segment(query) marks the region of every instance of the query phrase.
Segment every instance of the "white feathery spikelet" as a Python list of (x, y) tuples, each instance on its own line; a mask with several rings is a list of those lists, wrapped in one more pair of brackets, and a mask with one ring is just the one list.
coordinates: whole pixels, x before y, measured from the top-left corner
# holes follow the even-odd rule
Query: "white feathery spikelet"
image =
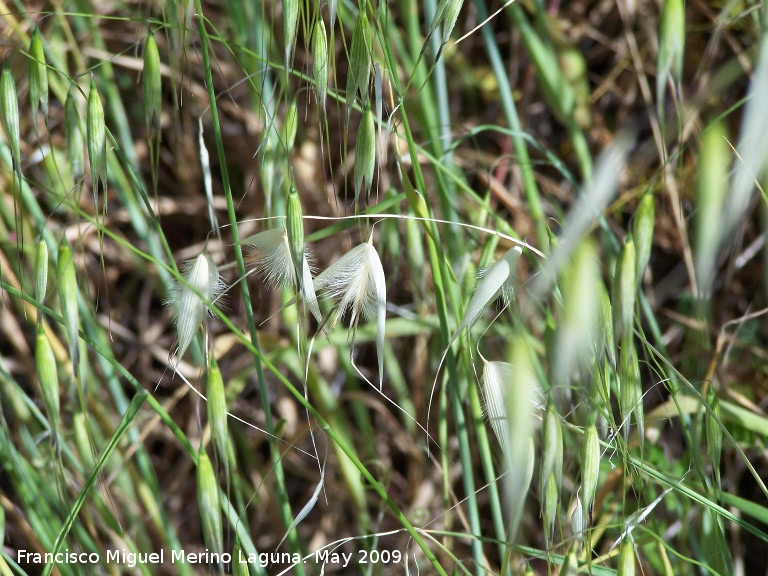
[(459, 326), (454, 333), (448, 345), (448, 348), (461, 333), (465, 329), (471, 329), (480, 317), (488, 305), (501, 295), (506, 305), (510, 303), (514, 296), (514, 284), (517, 278), (517, 267), (522, 250), (518, 245), (510, 249), (495, 263), (489, 268), (480, 274), (480, 280)]
[(225, 288), (217, 267), (207, 252), (201, 252), (197, 257), (185, 263), (182, 268), (183, 282), (178, 282), (166, 304), (174, 306), (177, 310), (174, 320), (177, 330), (177, 346), (174, 352), (177, 366), (193, 339), (202, 322), (210, 311), (210, 305), (221, 295)]
[(294, 264), (286, 228), (281, 227), (261, 232), (241, 240), (240, 244), (252, 247), (256, 272), (264, 277), (267, 284), (270, 288), (281, 287), (291, 287), (295, 289), (300, 286), (307, 306), (318, 322), (323, 322), (313, 284), (310, 263), (310, 255), (305, 244), (301, 267), (302, 278), (300, 283), (296, 272), (297, 268)]
[(505, 362), (483, 360), (482, 386), (484, 405), (484, 413), (500, 444), (505, 457), (510, 458), (511, 454), (510, 441), (510, 427), (507, 410), (507, 400), (508, 390), (512, 384), (514, 374), (512, 364)]
[(373, 245), (371, 236), (367, 242), (361, 244), (348, 252), (314, 279), (314, 287), (317, 292), (323, 291), (326, 298), (337, 301), (336, 314), (333, 325), (345, 314), (347, 310), (351, 310), (351, 328), (355, 331), (361, 317), (367, 320), (376, 317), (377, 333), (376, 339), (380, 388), (383, 381), (383, 359), (386, 312), (386, 281), (381, 261)]

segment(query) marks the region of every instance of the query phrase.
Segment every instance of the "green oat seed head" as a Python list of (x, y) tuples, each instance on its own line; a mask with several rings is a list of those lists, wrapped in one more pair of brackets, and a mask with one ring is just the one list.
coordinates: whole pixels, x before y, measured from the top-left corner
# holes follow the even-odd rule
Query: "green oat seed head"
[[(48, 270), (49, 254), (47, 244), (41, 237), (36, 246), (34, 272), (35, 270), (35, 299), (42, 304), (44, 303), (47, 292)], [(42, 321), (42, 313), (39, 313), (39, 320)]]
[(296, 38), (296, 34), (298, 26), (299, 14), (300, 7), (299, 0), (283, 0), (282, 4), (283, 12), (283, 26), (285, 47), (284, 51), (285, 59), (285, 72), (287, 80), (292, 64)]
[(318, 104), (321, 110), (325, 111), (328, 85), (328, 42), (326, 30), (323, 18), (320, 15), (317, 20), (313, 31), (311, 48), (313, 71), (313, 75), (317, 96)]
[(654, 196), (652, 191), (649, 191), (644, 194), (639, 203), (635, 213), (632, 228), (632, 234), (635, 245), (635, 277), (638, 288), (642, 282), (652, 249), (655, 217), (655, 213)]
[(67, 154), (73, 171), (73, 175), (76, 180), (80, 180), (83, 177), (85, 164), (84, 155), (84, 140), (80, 116), (75, 99), (76, 90), (70, 86), (65, 104), (65, 131), (67, 146)]
[(66, 238), (62, 237), (59, 247), (58, 254), (56, 276), (58, 280), (58, 292), (61, 309), (68, 341), (71, 361), (75, 373), (79, 358), (78, 349), (79, 324), (78, 291), (76, 273), (73, 255)]
[(595, 500), (599, 476), (601, 454), (596, 425), (596, 414), (592, 413), (589, 417), (582, 441), (582, 484), (581, 488), (582, 496), (582, 512), (584, 520), (588, 524), (592, 523), (588, 520), (591, 518)]
[(659, 49), (657, 61), (657, 74), (656, 95), (658, 110), (663, 119), (664, 99), (667, 83), (671, 79), (675, 85), (679, 87), (683, 66), (685, 42), (685, 5), (684, 0), (664, 0), (661, 14), (659, 34)]
[(48, 79), (48, 72), (46, 64), (44, 49), (40, 33), (39, 28), (35, 27), (31, 39), (29, 49), (29, 91), (33, 122), (35, 132), (37, 132), (37, 112), (39, 107), (41, 109), (46, 123), (48, 122), (48, 100), (49, 96)]
[(220, 369), (215, 359), (211, 354), (210, 364), (207, 375), (206, 385), (207, 411), (212, 440), (218, 461), (223, 467), (227, 475), (229, 474), (228, 441), (227, 405), (223, 380)]
[(144, 56), (144, 65), (142, 74), (144, 97), (144, 114), (148, 133), (153, 129), (158, 133), (161, 127), (162, 99), (162, 80), (160, 68), (160, 60), (158, 47), (153, 34), (150, 29), (145, 45)]
[(48, 418), (53, 445), (57, 449), (60, 417), (60, 407), (59, 384), (56, 361), (51, 343), (41, 322), (37, 329), (35, 353), (35, 363), (44, 404)]
[(198, 503), (204, 542), (207, 549), (219, 554), (223, 553), (223, 527), (220, 501), (219, 486), (209, 457), (202, 444), (198, 453), (197, 478), (197, 487)]
[(106, 125), (102, 102), (95, 81), (91, 80), (87, 109), (87, 147), (93, 184), (94, 197), (98, 197), (98, 185), (101, 184), (105, 195), (104, 200), (106, 205), (107, 173)]
[(0, 116), (11, 152), (14, 170), (20, 170), (20, 130), (18, 100), (15, 81), (8, 60), (6, 59), (3, 66), (2, 74), (0, 77)]
[(355, 206), (358, 203), (361, 191), (365, 190), (365, 200), (367, 205), (369, 199), (375, 167), (375, 142), (376, 138), (373, 114), (369, 106), (364, 111), (358, 133), (355, 149), (354, 176), (355, 196)]
[(362, 106), (366, 105), (368, 101), (369, 82), (372, 64), (372, 39), (369, 21), (364, 8), (358, 11), (353, 32), (349, 57), (349, 68), (346, 92), (346, 110), (347, 124), (349, 120), (349, 111), (356, 100)]

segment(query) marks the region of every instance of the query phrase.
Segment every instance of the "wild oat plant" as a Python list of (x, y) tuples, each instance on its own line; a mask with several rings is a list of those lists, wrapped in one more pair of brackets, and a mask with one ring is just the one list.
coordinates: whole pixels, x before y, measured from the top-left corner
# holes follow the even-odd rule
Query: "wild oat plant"
[(17, 574), (615, 574), (768, 574), (768, 430), (765, 164), (768, 157), (768, 11), (753, 2), (500, 2), (445, 0), (374, 2), (127, 2), (15, 0), (2, 5), (0, 107), (0, 575)]

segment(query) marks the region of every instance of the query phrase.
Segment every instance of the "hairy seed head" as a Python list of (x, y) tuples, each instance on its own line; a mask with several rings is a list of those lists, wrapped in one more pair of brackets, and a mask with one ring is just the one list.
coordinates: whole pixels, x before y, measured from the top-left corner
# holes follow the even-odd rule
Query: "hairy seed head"
[(218, 269), (208, 253), (202, 251), (197, 257), (185, 263), (182, 269), (183, 281), (177, 284), (165, 304), (174, 306), (176, 312), (174, 320), (177, 328), (177, 346), (175, 350), (176, 364), (180, 361), (194, 338), (201, 324), (210, 310), (209, 306), (217, 299), (224, 289), (224, 284), (220, 278)]

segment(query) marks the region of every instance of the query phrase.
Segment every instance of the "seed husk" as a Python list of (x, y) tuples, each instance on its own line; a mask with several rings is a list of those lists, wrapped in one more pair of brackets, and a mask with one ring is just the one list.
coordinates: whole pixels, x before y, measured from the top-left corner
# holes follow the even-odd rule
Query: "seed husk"
[(43, 303), (45, 299), (47, 291), (48, 265), (49, 254), (47, 244), (44, 239), (40, 239), (36, 245), (35, 266), (35, 298), (38, 302)]
[[(100, 182), (105, 195), (107, 186), (106, 131), (105, 117), (101, 99), (95, 82), (91, 79), (87, 110), (87, 146), (93, 183), (94, 197), (98, 197), (98, 186)], [(103, 201), (106, 202), (106, 196)]]
[(285, 73), (287, 78), (291, 67), (298, 24), (300, 4), (298, 0), (283, 0), (282, 4), (283, 8), (283, 24), (285, 47)]
[(373, 114), (369, 107), (364, 112), (358, 133), (358, 137), (355, 149), (354, 178), (355, 180), (355, 204), (359, 201), (361, 191), (365, 190), (365, 200), (367, 205), (372, 184), (375, 167), (375, 128)]
[(38, 107), (41, 109), (46, 123), (48, 119), (48, 100), (49, 96), (48, 81), (48, 72), (46, 64), (44, 49), (40, 33), (39, 28), (35, 27), (31, 38), (29, 50), (29, 89), (33, 121), (35, 131), (37, 131), (37, 113)]
[(197, 483), (198, 503), (204, 542), (206, 547), (213, 552), (219, 553), (223, 552), (223, 532), (219, 490), (219, 486), (210, 460), (204, 447), (201, 446), (198, 454), (197, 477)]
[(315, 26), (312, 39), (312, 48), (313, 74), (318, 102), (321, 110), (325, 110), (328, 85), (328, 40), (325, 25), (322, 17), (318, 17)]
[(166, 304), (174, 306), (176, 310), (174, 321), (177, 329), (177, 346), (174, 352), (177, 366), (192, 341), (206, 316), (210, 312), (209, 305), (215, 301), (224, 289), (224, 285), (220, 278), (218, 268), (207, 252), (202, 252), (195, 258), (185, 263), (182, 270), (184, 281), (177, 284)]
[(74, 178), (78, 181), (84, 174), (84, 142), (80, 116), (75, 99), (75, 90), (71, 87), (68, 93), (65, 104), (65, 130), (67, 145), (67, 152), (72, 169)]
[(72, 253), (65, 237), (63, 237), (59, 246), (57, 266), (58, 291), (62, 314), (69, 344), (70, 357), (74, 369), (78, 364), (79, 311), (78, 304), (78, 293), (75, 266)]
[(549, 490), (548, 485), (549, 476), (554, 476), (556, 492), (558, 499), (562, 483), (562, 469), (564, 457), (563, 438), (561, 423), (554, 402), (550, 400), (547, 405), (542, 426), (542, 452), (540, 470), (540, 483), (542, 491), (541, 496), (544, 502), (546, 494), (545, 490)]
[(649, 261), (652, 248), (655, 217), (655, 209), (653, 191), (647, 191), (640, 201), (634, 217), (632, 229), (632, 234), (635, 245), (635, 260), (636, 268), (635, 277), (638, 287), (642, 282), (646, 267)]
[(228, 471), (228, 444), (227, 409), (224, 385), (220, 369), (215, 359), (211, 358), (206, 387), (207, 405), (207, 410), (212, 439), (218, 460)]
[(596, 416), (593, 412), (589, 417), (587, 426), (584, 433), (582, 448), (582, 487), (583, 509), (583, 517), (591, 524), (588, 519), (591, 519), (599, 476), (600, 462), (600, 448), (596, 425)]
[(294, 182), (291, 182), (288, 197), (286, 228), (288, 243), (298, 291), (304, 296), (306, 306), (320, 323), (322, 317), (319, 308), (310, 269), (307, 260), (307, 249), (304, 240), (303, 215), (300, 198)]
[(615, 323), (614, 334), (617, 339), (625, 339), (632, 333), (637, 284), (635, 280), (636, 268), (635, 241), (629, 236), (622, 249), (616, 267), (613, 286), (613, 302), (619, 312), (614, 318)]
[(142, 74), (144, 97), (144, 106), (145, 120), (148, 132), (152, 130), (159, 131), (161, 127), (162, 99), (162, 80), (160, 68), (160, 60), (158, 47), (153, 34), (150, 29), (145, 45), (144, 56), (144, 66)]
[(617, 576), (635, 576), (635, 561), (634, 546), (629, 538), (624, 538), (620, 545), (619, 556), (619, 560), (617, 572)]
[(37, 330), (35, 354), (35, 361), (44, 404), (47, 412), (50, 429), (55, 447), (57, 444), (60, 416), (60, 406), (59, 383), (55, 356), (50, 342), (41, 323)]
[(349, 56), (350, 60), (346, 94), (347, 107), (346, 112), (348, 122), (349, 118), (349, 111), (353, 103), (357, 100), (361, 106), (366, 106), (368, 99), (369, 81), (372, 63), (372, 41), (370, 25), (364, 8), (358, 11), (354, 28)]
[(0, 77), (0, 119), (2, 122), (11, 151), (14, 171), (20, 170), (20, 130), (18, 101), (15, 80), (8, 61), (4, 62), (2, 74)]

